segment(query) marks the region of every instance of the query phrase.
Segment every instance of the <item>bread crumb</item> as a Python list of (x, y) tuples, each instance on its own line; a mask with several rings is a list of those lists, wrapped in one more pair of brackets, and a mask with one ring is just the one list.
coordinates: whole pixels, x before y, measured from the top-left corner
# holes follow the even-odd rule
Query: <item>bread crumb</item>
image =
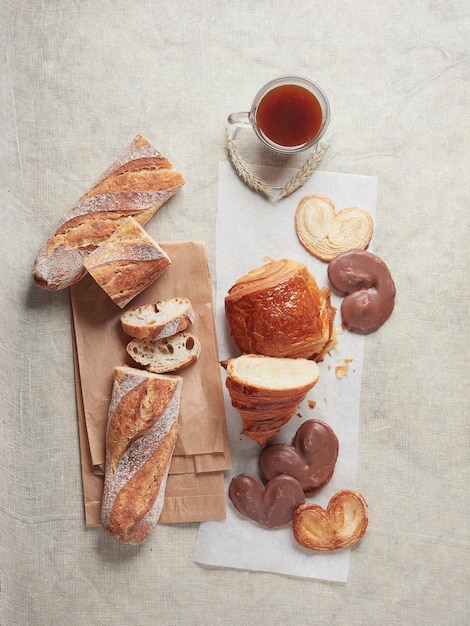
[(308, 400), (308, 404), (309, 408), (314, 409), (316, 405), (316, 401), (314, 400)]
[(347, 376), (349, 369), (349, 365), (343, 365), (341, 366), (337, 366), (335, 369), (336, 376), (340, 379), (346, 376)]

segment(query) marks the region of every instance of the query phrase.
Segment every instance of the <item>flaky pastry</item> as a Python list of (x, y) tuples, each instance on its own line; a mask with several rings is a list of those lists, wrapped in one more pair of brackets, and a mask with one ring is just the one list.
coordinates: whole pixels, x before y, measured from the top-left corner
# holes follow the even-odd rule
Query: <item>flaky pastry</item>
[(353, 249), (367, 249), (373, 233), (373, 220), (365, 209), (354, 207), (346, 208), (335, 214), (335, 208), (331, 200), (322, 195), (317, 194), (303, 197), (300, 201), (296, 211), (295, 220), (296, 233), (302, 245), (313, 255), (323, 261), (329, 261), (341, 253)]
[(269, 357), (261, 355), (246, 354), (225, 361), (221, 364), (227, 371), (226, 384), (234, 409), (238, 411), (242, 419), (243, 427), (242, 433), (254, 440), (262, 447), (278, 433), (282, 426), (288, 422), (308, 392), (318, 381), (320, 374), (318, 365), (312, 360)]
[(329, 288), (319, 288), (315, 278), (304, 264), (290, 259), (282, 259), (269, 262), (242, 275), (229, 290), (225, 300), (225, 310), (227, 323), (232, 337), (242, 353), (260, 354), (273, 357), (308, 358), (321, 361), (326, 353), (336, 345), (334, 322), (336, 310), (331, 304)]
[(353, 546), (364, 536), (368, 525), (367, 504), (361, 493), (348, 490), (341, 490), (331, 497), (326, 510), (317, 504), (303, 504), (294, 511), (293, 522), (293, 531), (296, 541), (302, 546), (308, 549), (318, 551), (330, 551)]

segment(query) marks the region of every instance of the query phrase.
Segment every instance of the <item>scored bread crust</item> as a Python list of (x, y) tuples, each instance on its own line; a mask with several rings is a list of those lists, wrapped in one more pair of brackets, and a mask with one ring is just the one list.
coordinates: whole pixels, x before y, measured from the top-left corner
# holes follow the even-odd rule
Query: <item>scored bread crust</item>
[(179, 297), (133, 307), (124, 312), (120, 318), (121, 324), (125, 333), (135, 338), (143, 338), (153, 340), (160, 339), (174, 335), (186, 329), (190, 324), (194, 323), (195, 318), (195, 314), (189, 298)]
[(126, 350), (130, 357), (136, 362), (144, 366), (148, 371), (156, 373), (175, 372), (187, 367), (199, 359), (201, 352), (201, 344), (198, 338), (191, 333), (183, 331), (174, 335), (160, 339), (155, 340), (141, 339), (134, 339), (126, 345)]
[(308, 392), (317, 382), (320, 375), (318, 366), (314, 361), (300, 358), (293, 359), (250, 354), (225, 360), (221, 364), (227, 371), (226, 384), (233, 408), (241, 415), (243, 428), (242, 433), (255, 441), (262, 447), (277, 435), (282, 426), (288, 422)]
[(94, 279), (114, 302), (122, 308), (160, 276), (167, 267), (171, 264), (171, 260), (159, 244), (150, 237), (139, 223), (132, 217), (127, 217), (109, 238), (103, 242), (83, 260), (84, 266)]
[(105, 475), (101, 512), (101, 523), (107, 534), (126, 543), (139, 544), (147, 538), (157, 523), (163, 507), (166, 484), (170, 465), (178, 434), (178, 419), (182, 385), (182, 377), (156, 375), (123, 365), (114, 369), (114, 380), (106, 433), (106, 452)]
[(81, 279), (86, 273), (83, 263), (84, 257), (112, 234), (125, 218), (131, 215), (143, 226), (160, 207), (176, 193), (185, 182), (183, 177), (168, 160), (141, 135), (137, 135), (129, 146), (102, 175), (95, 185), (78, 200), (65, 214), (51, 235), (38, 252), (32, 271), (35, 282), (41, 287), (47, 290), (56, 290), (65, 288)]
[(316, 504), (303, 504), (294, 511), (293, 520), (293, 532), (295, 540), (302, 546), (308, 549), (318, 551), (330, 551), (353, 546), (363, 537), (367, 529), (368, 523), (367, 504), (363, 496), (359, 492), (343, 489), (332, 496), (326, 509)]
[(288, 259), (272, 261), (252, 270), (238, 279), (229, 290), (225, 300), (225, 311), (227, 323), (232, 337), (242, 353), (260, 354), (273, 357), (312, 358), (317, 361), (322, 360), (324, 356), (336, 343), (334, 320), (336, 310), (331, 304), (330, 298), (331, 294), (327, 288), (319, 288), (314, 277), (303, 263)]

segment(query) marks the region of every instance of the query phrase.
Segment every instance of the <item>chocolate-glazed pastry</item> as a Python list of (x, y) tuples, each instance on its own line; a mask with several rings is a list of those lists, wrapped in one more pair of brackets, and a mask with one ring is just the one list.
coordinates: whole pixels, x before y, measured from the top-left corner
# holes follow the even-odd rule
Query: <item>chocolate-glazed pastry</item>
[(369, 252), (361, 250), (352, 250), (338, 256), (328, 264), (328, 277), (332, 285), (337, 291), (346, 294), (341, 306), (341, 310), (343, 323), (348, 330), (360, 333), (369, 333), (375, 331), (387, 321), (393, 310), (396, 291), (395, 285), (387, 266), (380, 258)]
[(261, 452), (259, 459), (260, 470), (267, 481), (279, 475), (288, 475), (297, 479), (307, 495), (312, 495), (321, 489), (332, 478), (338, 454), (339, 446), (337, 437), (329, 425), (319, 420), (308, 420), (299, 427), (291, 445), (282, 443), (269, 445)]
[(286, 525), (291, 522), (295, 509), (306, 501), (302, 488), (296, 479), (290, 476), (278, 476), (264, 486), (257, 477), (247, 473), (243, 473), (233, 477), (229, 489), (229, 497), (236, 509), (243, 515), (260, 524), (269, 528), (278, 528)]

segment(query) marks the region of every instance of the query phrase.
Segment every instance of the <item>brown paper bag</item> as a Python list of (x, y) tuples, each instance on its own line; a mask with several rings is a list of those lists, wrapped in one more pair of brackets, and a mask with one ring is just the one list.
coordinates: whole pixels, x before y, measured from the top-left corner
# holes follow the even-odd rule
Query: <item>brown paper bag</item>
[[(201, 341), (201, 356), (198, 362), (180, 372), (183, 378), (183, 388), (179, 420), (180, 433), (171, 465), (160, 522), (185, 522), (221, 519), (225, 518), (225, 497), (223, 483), (223, 470), (229, 468), (231, 463), (228, 441), (212, 299), (212, 290), (204, 242), (194, 241), (160, 243), (173, 262), (156, 282), (134, 299), (127, 307), (180, 296), (189, 297), (196, 313), (196, 320), (190, 329)], [(129, 365), (138, 367), (127, 354), (125, 347), (130, 338), (125, 335), (120, 324), (121, 311), (101, 289), (90, 276), (86, 276), (70, 288), (73, 322), (78, 416), (86, 524), (92, 526), (99, 524), (105, 453), (105, 434), (108, 408), (112, 390), (113, 370), (116, 365)]]

